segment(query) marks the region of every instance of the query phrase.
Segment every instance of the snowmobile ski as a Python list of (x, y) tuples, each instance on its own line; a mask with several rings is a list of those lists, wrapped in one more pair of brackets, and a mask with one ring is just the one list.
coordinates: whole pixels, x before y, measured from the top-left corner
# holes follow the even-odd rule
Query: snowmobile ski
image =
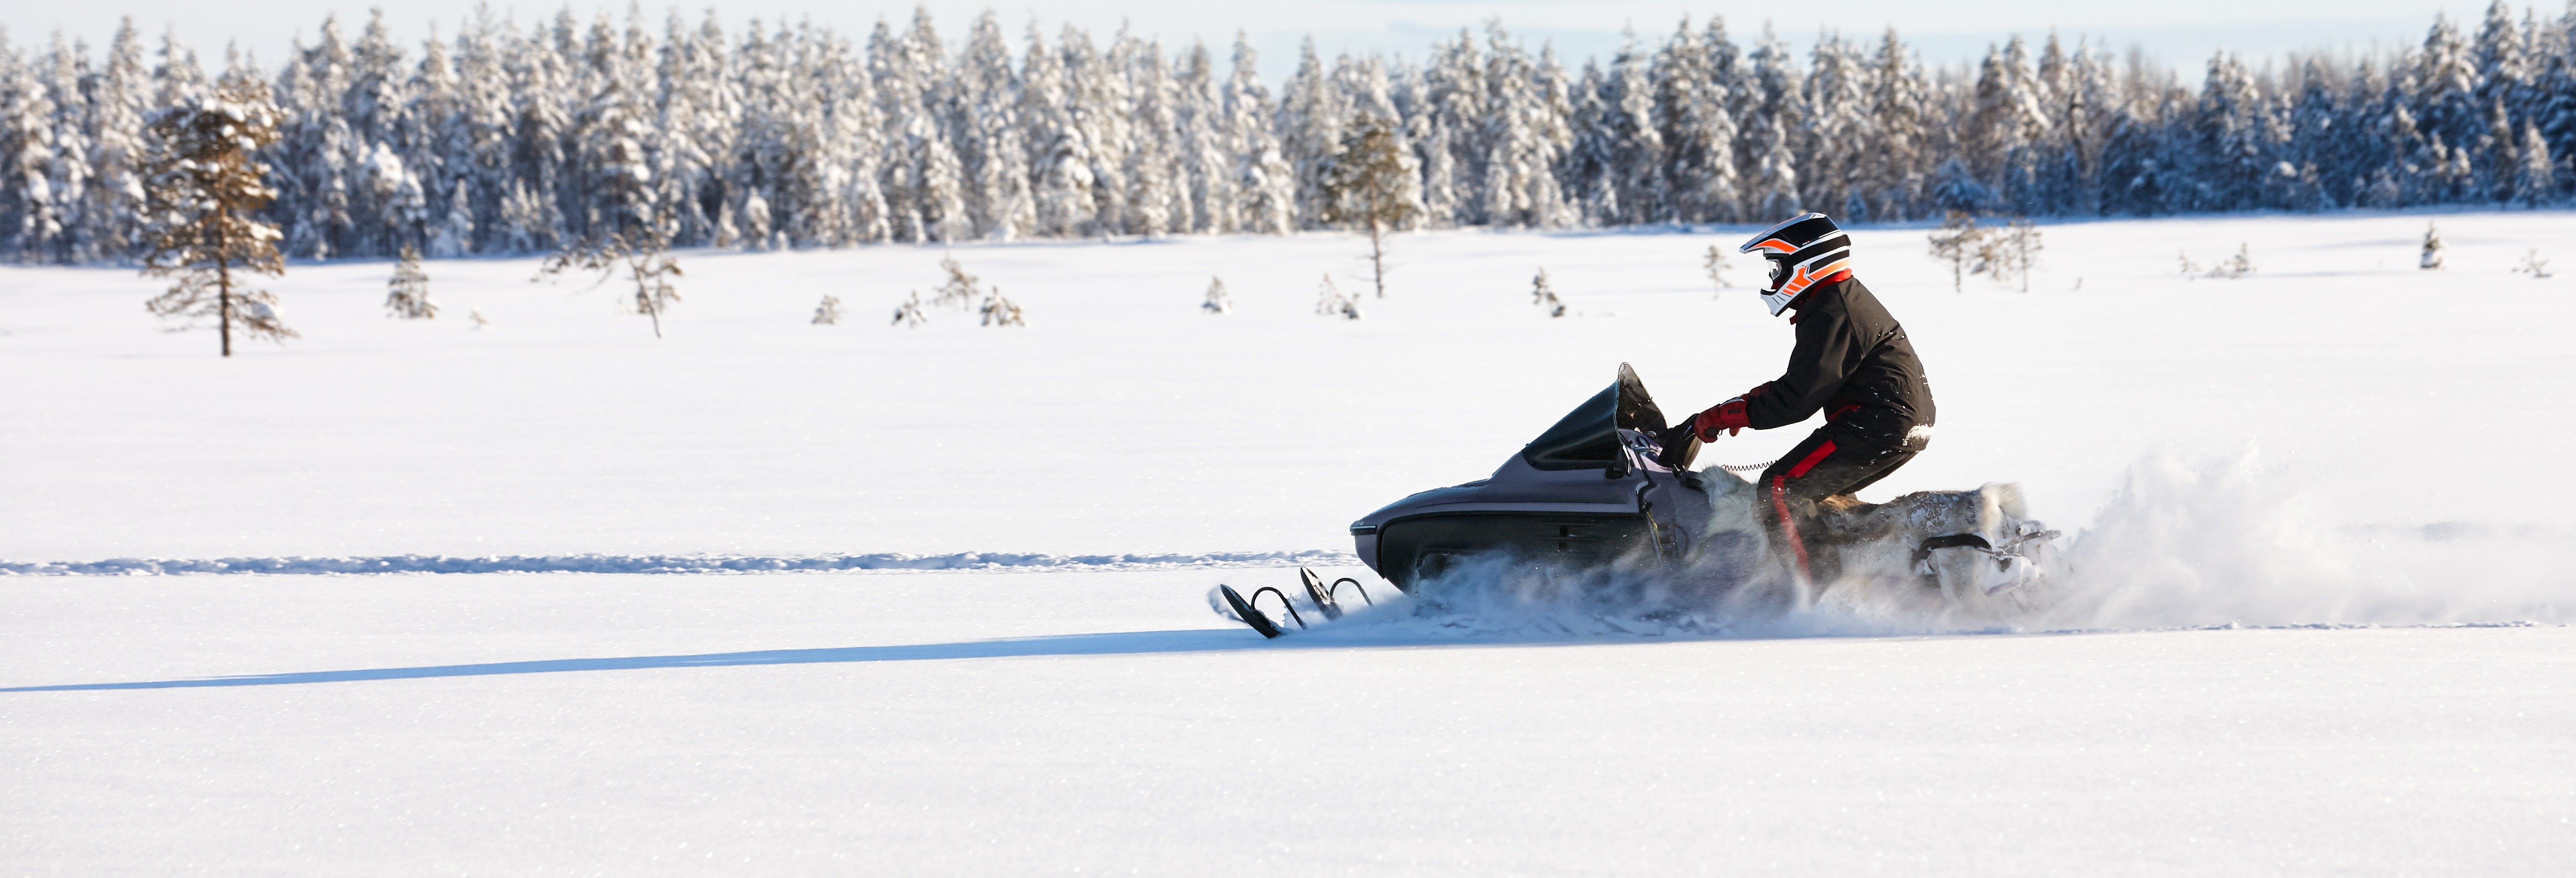
[[(1238, 618), (1266, 638), (1277, 638), (1286, 633), (1283, 629), (1228, 585), (1220, 584), (1218, 588), (1222, 596)], [(1285, 595), (1275, 588), (1266, 586), (1254, 591), (1253, 600), (1257, 600), (1263, 592), (1279, 595), (1281, 603), (1302, 631), (1305, 624)]]
[(1327, 621), (1339, 619), (1343, 614), (1332, 592), (1324, 583), (1319, 575), (1309, 567), (1300, 566), (1299, 577), (1306, 592)]

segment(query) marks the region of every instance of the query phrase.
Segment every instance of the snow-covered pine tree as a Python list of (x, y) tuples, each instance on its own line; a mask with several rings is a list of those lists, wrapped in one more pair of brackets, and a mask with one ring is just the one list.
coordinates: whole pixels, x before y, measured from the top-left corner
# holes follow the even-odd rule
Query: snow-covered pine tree
[(1703, 269), (1720, 295), (1731, 286), (1726, 277), (1725, 273), (1729, 267), (1728, 257), (1721, 247), (1712, 244), (1706, 250), (1703, 261)]
[(824, 181), (832, 197), (839, 198), (839, 244), (889, 241), (893, 229), (883, 189), (885, 151), (879, 139), (884, 129), (870, 78), (866, 75), (864, 61), (853, 55), (843, 43), (833, 39), (830, 57), (831, 72), (818, 85), (818, 99), (826, 109), (825, 143), (820, 162), (827, 165)]
[(1067, 25), (1059, 41), (1066, 90), (1068, 118), (1080, 134), (1088, 166), (1092, 215), (1085, 218), (1086, 234), (1106, 236), (1124, 232), (1129, 188), (1123, 168), (1131, 131), (1126, 117), (1131, 105), (1123, 64), (1136, 50), (1131, 37), (1123, 31), (1115, 38), (1109, 57), (1096, 50), (1088, 34)]
[(1425, 224), (1436, 227), (1488, 223), (1495, 196), (1483, 190), (1488, 182), (1478, 167), (1492, 160), (1490, 140), (1508, 136), (1518, 125), (1517, 113), (1488, 113), (1488, 101), (1518, 100), (1512, 93), (1528, 88), (1523, 84), (1487, 84), (1487, 65), (1481, 62), (1473, 38), (1462, 28), (1455, 42), (1439, 44), (1414, 78), (1407, 132), (1423, 169)]
[(1038, 25), (1033, 19), (1027, 31), (1016, 110), (1017, 121), (1028, 155), (1033, 218), (1032, 234), (1045, 237), (1070, 237), (1084, 234), (1093, 213), (1089, 150), (1067, 104), (1070, 97), (1060, 56), (1046, 44)]
[(515, 123), (510, 126), (516, 141), (514, 193), (517, 209), (506, 213), (504, 234), (515, 243), (511, 249), (524, 251), (555, 248), (570, 240), (574, 231), (567, 222), (566, 193), (572, 190), (567, 143), (573, 128), (572, 98), (576, 83), (572, 65), (562, 52), (571, 38), (569, 15), (558, 15), (555, 42), (546, 41), (543, 30), (526, 38), (513, 34), (509, 44), (514, 88), (517, 99)]
[(1484, 105), (1490, 108), (1482, 138), (1487, 151), (1468, 168), (1482, 166), (1483, 182), (1474, 189), (1484, 197), (1478, 213), (1488, 225), (1551, 228), (1569, 223), (1568, 211), (1556, 171), (1568, 144), (1561, 80), (1550, 82), (1553, 59), (1533, 59), (1495, 23), (1488, 26)]
[(1871, 64), (1870, 116), (1872, 124), (1867, 144), (1870, 159), (1859, 171), (1871, 198), (1872, 215), (1880, 220), (1901, 221), (1920, 215), (1923, 193), (1930, 170), (1932, 133), (1926, 129), (1926, 100), (1931, 87), (1892, 27), (1885, 32)]
[(1801, 169), (1797, 167), (1792, 133), (1805, 123), (1797, 102), (1798, 76), (1788, 48), (1766, 24), (1761, 40), (1749, 57), (1748, 87), (1744, 91), (1749, 123), (1739, 128), (1744, 145), (1743, 152), (1755, 157), (1746, 203), (1752, 219), (1767, 223), (1795, 215), (1803, 209), (1799, 183)]
[(2530, 113), (2526, 105), (2533, 79), (2526, 31), (2512, 18), (2511, 9), (2501, 0), (2492, 0), (2470, 47), (2470, 59), (2478, 74), (2473, 98), (2485, 111), (2486, 124), (2474, 159), (2480, 181), (2479, 189), (2494, 201), (2507, 202), (2516, 198), (2517, 184), (2522, 174), (2518, 128)]
[(356, 172), (355, 186), (350, 187), (348, 237), (337, 250), (345, 255), (392, 255), (402, 244), (419, 244), (425, 231), (427, 194), (411, 162), (411, 103), (401, 50), (393, 44), (381, 9), (376, 9), (347, 57), (347, 85), (338, 96), (338, 114), (346, 121), (349, 137), (345, 153)]
[(280, 112), (253, 73), (235, 67), (212, 93), (156, 112), (149, 125), (157, 141), (145, 169), (146, 214), (151, 221), (144, 231), (142, 258), (144, 275), (176, 279), (167, 291), (146, 303), (155, 315), (192, 321), (212, 317), (219, 332), (222, 356), (230, 357), (236, 328), (246, 337), (282, 340), (297, 335), (278, 318), (273, 293), (243, 287), (245, 273), (283, 275), (279, 230), (256, 216), (277, 194), (264, 180), (270, 168), (255, 157), (258, 151), (279, 139)]
[(1185, 227), (1188, 222), (1185, 183), (1181, 177), (1178, 117), (1174, 107), (1176, 89), (1157, 43), (1146, 42), (1132, 49), (1126, 60), (1127, 93), (1134, 99), (1129, 117), (1131, 136), (1121, 171), (1128, 188), (1124, 194), (1127, 210), (1122, 224), (1128, 232), (1150, 238), (1170, 232), (1176, 219)]
[[(1559, 165), (1574, 144), (1571, 123), (1574, 114), (1571, 87), (1551, 45), (1543, 43), (1535, 64), (1529, 68), (1534, 84), (1534, 108), (1537, 139), (1551, 165)], [(1536, 216), (1534, 224), (1542, 228), (1565, 228), (1579, 221), (1578, 213), (1566, 189), (1553, 174), (1539, 173), (1531, 176), (1535, 189), (1529, 201)]]
[[(459, 106), (442, 138), (447, 145), (447, 168), (451, 182), (450, 209), (462, 202), (473, 230), (465, 243), (470, 251), (516, 250), (502, 228), (502, 207), (511, 190), (514, 174), (515, 133), (510, 74), (503, 55), (502, 35), (486, 9), (481, 11), (457, 36), (455, 57)], [(450, 219), (448, 234), (453, 237), (458, 221)]]
[(1302, 43), (1299, 66), (1284, 88), (1274, 125), (1281, 148), (1295, 174), (1294, 212), (1299, 226), (1316, 227), (1328, 222), (1326, 179), (1343, 139), (1349, 112), (1315, 49), (1311, 36)]
[(699, 27), (690, 30), (674, 10), (668, 17), (658, 67), (656, 200), (670, 209), (676, 243), (733, 245), (733, 231), (719, 228), (730, 204), (723, 167), (735, 149), (736, 121), (740, 108), (728, 63), (722, 26), (711, 9)]
[[(2043, 133), (2045, 120), (2026, 65), (2026, 51), (2016, 35), (2003, 47), (1990, 47), (1973, 88), (1974, 102), (1961, 137), (1961, 156), (1976, 179), (1987, 191), (2008, 201), (2019, 195), (2015, 186), (2022, 177), (2024, 150)], [(2001, 205), (1980, 205), (1981, 210)]]
[(2453, 173), (2451, 149), (2473, 146), (2487, 129), (2483, 102), (2478, 99), (2478, 71), (2469, 48), (2445, 15), (2438, 13), (2413, 64), (2410, 99), (2415, 126), (2429, 147), (2420, 161), (2426, 195), (2437, 201), (2452, 201), (2467, 195), (2473, 181)]
[(86, 126), (92, 181), (81, 214), (85, 228), (78, 236), (87, 242), (91, 259), (122, 260), (130, 257), (137, 242), (143, 201), (142, 166), (147, 154), (144, 119), (153, 89), (144, 66), (143, 50), (131, 17), (124, 18), (116, 32), (104, 70), (96, 78)]
[(395, 269), (388, 281), (388, 291), (385, 305), (390, 317), (405, 319), (430, 319), (436, 316), (438, 308), (429, 296), (428, 279), (423, 269), (420, 251), (415, 246), (405, 245), (400, 251)]
[[(795, 191), (801, 178), (792, 168), (798, 142), (813, 136), (812, 120), (802, 117), (810, 108), (802, 105), (793, 69), (795, 51), (785, 30), (772, 36), (756, 18), (749, 24), (735, 56), (740, 105), (733, 153), (723, 161), (730, 224), (720, 216), (719, 226), (731, 225), (739, 245), (751, 251), (779, 246), (790, 206), (803, 195)], [(900, 173), (907, 164), (891, 154), (882, 168), (881, 190), (886, 194), (892, 231), (901, 240), (918, 240), (918, 213), (897, 209), (906, 189)], [(881, 21), (870, 45), (892, 38)]]
[(407, 113), (414, 129), (405, 138), (413, 145), (407, 163), (420, 179), (427, 214), (427, 252), (436, 257), (456, 257), (472, 251), (476, 219), (471, 201), (472, 143), (467, 123), (466, 95), (442, 41), (433, 33), (424, 45), (423, 57), (409, 90), (413, 107)]
[(842, 316), (842, 304), (837, 296), (827, 294), (822, 296), (809, 322), (812, 325), (838, 325)]
[(1802, 141), (1802, 201), (1838, 212), (1846, 222), (1864, 222), (1869, 219), (1867, 194), (1861, 181), (1866, 167), (1880, 159), (1866, 151), (1870, 138), (1868, 64), (1858, 50), (1835, 34), (1820, 38), (1812, 50), (1810, 69), (1801, 93)]
[(947, 123), (952, 117), (942, 47), (926, 8), (918, 8), (910, 31), (900, 39), (894, 38), (881, 20), (868, 50), (877, 99), (886, 119), (887, 141), (898, 158), (889, 164), (889, 206), (895, 214), (894, 230), (899, 240), (947, 242), (970, 239), (976, 227), (967, 210), (965, 172)]
[(1323, 208), (1325, 221), (1366, 230), (1371, 246), (1369, 258), (1377, 297), (1384, 298), (1386, 269), (1384, 237), (1388, 232), (1408, 227), (1419, 212), (1415, 158), (1400, 144), (1393, 120), (1370, 113), (1359, 116), (1346, 127), (1340, 149), (1326, 165)]
[(1614, 145), (1608, 133), (1615, 127), (1608, 117), (1616, 112), (1615, 105), (1606, 99), (1604, 79), (1596, 63), (1586, 60), (1580, 81), (1573, 91), (1573, 140), (1557, 172), (1570, 198), (1575, 201), (1585, 222), (1604, 225), (1617, 223), (1621, 213)]
[(2193, 114), (2192, 126), (2199, 166), (2200, 193), (2194, 207), (2203, 210), (2235, 210), (2269, 206), (2262, 199), (2265, 178), (2274, 174), (2279, 161), (2266, 137), (2265, 108), (2248, 71), (2233, 54), (2221, 52), (2209, 60), (2204, 86)]
[(2422, 242), (2419, 257), (2419, 270), (2436, 270), (2444, 267), (2444, 253), (2445, 245), (2438, 232), (2437, 224), (2429, 223)]
[(581, 225), (590, 244), (606, 246), (612, 237), (625, 247), (644, 246), (648, 240), (666, 242), (670, 235), (664, 210), (657, 204), (652, 161), (645, 144), (652, 137), (647, 128), (652, 115), (645, 95), (637, 93), (638, 75), (614, 44), (595, 40), (589, 64), (597, 91), (588, 96), (574, 128), (574, 158), (582, 172)]
[[(195, 52), (179, 40), (174, 26), (166, 26), (151, 77), (155, 89), (147, 103), (154, 108), (173, 106), (204, 91), (207, 84)], [(5, 33), (0, 33), (0, 55), (8, 54)]]
[(1243, 33), (1238, 32), (1232, 53), (1233, 68), (1225, 88), (1226, 131), (1237, 163), (1235, 173), (1238, 197), (1234, 226), (1238, 230), (1266, 234), (1284, 234), (1296, 228), (1296, 172), (1280, 145), (1271, 119), (1268, 93), (1257, 73), (1257, 56)]
[[(1717, 70), (1710, 47), (1692, 30), (1686, 15), (1657, 57), (1651, 77), (1656, 86), (1654, 117), (1667, 151), (1666, 178), (1671, 181), (1673, 215), (1684, 222), (1733, 222), (1741, 216), (1738, 171), (1733, 158), (1737, 127), (1729, 108), (1735, 72)], [(1712, 17), (1708, 33), (1717, 40), (1725, 39), (1722, 21)]]
[(85, 216), (92, 176), (91, 150), (86, 131), (90, 100), (84, 84), (91, 78), (85, 46), (68, 45), (60, 32), (55, 33), (51, 50), (42, 65), (41, 80), (55, 113), (47, 123), (51, 130), (51, 160), (44, 171), (51, 198), (50, 210), (59, 220), (59, 232), (41, 258), (52, 263), (77, 264), (96, 258), (94, 243), (84, 235), (90, 228)]
[(1186, 193), (1191, 219), (1188, 230), (1199, 233), (1227, 233), (1235, 231), (1239, 212), (1234, 157), (1231, 152), (1228, 121), (1210, 53), (1203, 43), (1194, 43), (1182, 64), (1177, 79), (1176, 95)]
[(30, 262), (45, 261), (65, 232), (63, 216), (55, 203), (49, 172), (54, 160), (55, 130), (52, 121), (56, 111), (49, 95), (36, 78), (33, 69), (5, 41), (5, 33), (0, 33), (0, 241), (5, 243), (12, 258)]
[(1626, 32), (1605, 78), (1603, 123), (1610, 127), (1606, 133), (1621, 210), (1615, 221), (1625, 224), (1664, 222), (1673, 219), (1665, 174), (1665, 149), (1654, 118), (1655, 87), (1649, 76), (1649, 61), (1637, 45), (1634, 31)]
[(976, 21), (960, 63), (957, 81), (966, 136), (961, 141), (966, 183), (966, 205), (976, 236), (994, 240), (1008, 240), (1035, 232), (1036, 218), (1025, 129), (1016, 115), (1021, 86), (1010, 64), (1010, 51), (994, 13), (987, 9)]
[(416, 246), (427, 236), (428, 206), (418, 177), (388, 142), (374, 142), (361, 167), (361, 191), (365, 196), (354, 209), (358, 216), (373, 220), (358, 225), (365, 247), (371, 248), (379, 243), (392, 242), (400, 246)]
[(2518, 152), (2518, 162), (2509, 192), (2509, 200), (2527, 207), (2537, 207), (2557, 199), (2556, 164), (2546, 142), (2533, 124), (2525, 122)]

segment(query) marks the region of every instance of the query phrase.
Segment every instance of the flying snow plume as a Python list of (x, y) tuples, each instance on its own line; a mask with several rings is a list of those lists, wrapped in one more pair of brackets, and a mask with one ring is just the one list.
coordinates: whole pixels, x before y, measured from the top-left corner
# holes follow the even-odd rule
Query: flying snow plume
[(2576, 611), (2576, 564), (2549, 534), (2436, 524), (2405, 528), (2354, 528), (2330, 522), (2320, 501), (2308, 492), (2270, 483), (2252, 452), (2229, 459), (2193, 462), (2166, 455), (2142, 461), (2130, 468), (2123, 486), (2065, 552), (2065, 600), (2038, 622), (2054, 627), (2141, 628), (2207, 625), (2422, 624), (2522, 621), (2564, 624)]
[[(2314, 494), (2276, 483), (2250, 453), (2199, 462), (2163, 455), (2135, 463), (2089, 527), (2069, 539), (2050, 577), (2046, 602), (2013, 619), (1962, 614), (1925, 587), (1828, 589), (1811, 607), (1795, 607), (1784, 572), (1765, 562), (1755, 544), (1717, 549), (1728, 560), (1677, 574), (1627, 565), (1576, 571), (1539, 567), (1498, 555), (1463, 559), (1404, 595), (1356, 609), (1328, 627), (1304, 595), (1289, 596), (1302, 618), (1333, 639), (1537, 639), (1861, 636), (1981, 632), (2142, 630), (2220, 626), (2560, 624), (2576, 621), (2576, 567), (2556, 533), (2456, 524), (2358, 528), (2332, 522)], [(1259, 606), (1286, 625), (1286, 614), (1271, 600)], [(1233, 614), (1212, 597), (1220, 616)]]

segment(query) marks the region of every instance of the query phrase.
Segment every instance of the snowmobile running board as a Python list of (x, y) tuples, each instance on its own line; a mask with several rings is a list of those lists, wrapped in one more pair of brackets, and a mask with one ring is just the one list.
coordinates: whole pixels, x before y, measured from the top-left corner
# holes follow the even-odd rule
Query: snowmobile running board
[[(1277, 638), (1289, 632), (1253, 605), (1265, 593), (1277, 595), (1282, 606), (1301, 631), (1309, 627), (1287, 596), (1279, 588), (1267, 586), (1256, 589), (1249, 600), (1228, 585), (1219, 584), (1219, 592), (1239, 619), (1266, 638)], [(1299, 574), (1301, 583), (1310, 598), (1328, 621), (1340, 618), (1344, 613), (1337, 601), (1338, 588), (1346, 583), (1357, 589), (1368, 605), (1374, 606), (1374, 599), (1355, 578), (1339, 577), (1328, 586), (1312, 568), (1300, 567)]]

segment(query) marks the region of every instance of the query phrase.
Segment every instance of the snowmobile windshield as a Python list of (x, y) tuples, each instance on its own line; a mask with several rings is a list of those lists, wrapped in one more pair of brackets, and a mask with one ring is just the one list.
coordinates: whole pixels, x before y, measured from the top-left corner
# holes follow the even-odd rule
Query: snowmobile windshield
[(1522, 454), (1531, 467), (1543, 470), (1597, 469), (1618, 466), (1623, 460), (1618, 428), (1655, 432), (1666, 427), (1665, 419), (1629, 365), (1622, 363), (1617, 381), (1580, 405), (1526, 446)]

